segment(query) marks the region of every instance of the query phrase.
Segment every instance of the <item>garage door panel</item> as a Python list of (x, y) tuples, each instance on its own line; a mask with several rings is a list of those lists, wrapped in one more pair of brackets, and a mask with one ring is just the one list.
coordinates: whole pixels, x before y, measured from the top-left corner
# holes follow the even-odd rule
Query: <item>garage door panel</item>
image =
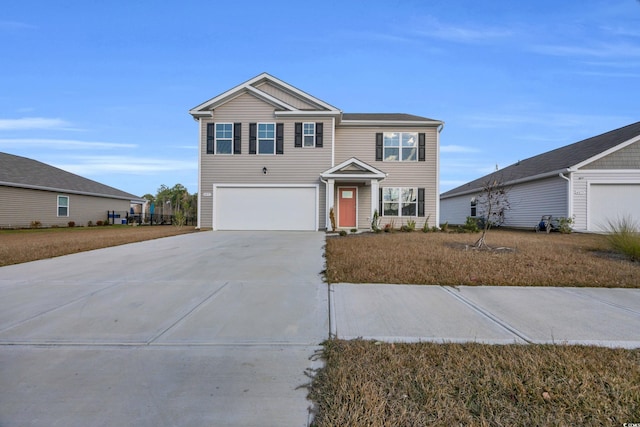
[(316, 187), (218, 187), (216, 191), (215, 203), (216, 227), (219, 230), (316, 230), (317, 203)]
[(589, 191), (589, 231), (608, 231), (610, 222), (615, 223), (619, 220), (627, 217), (636, 223), (640, 223), (640, 184), (631, 183), (629, 184), (591, 184)]

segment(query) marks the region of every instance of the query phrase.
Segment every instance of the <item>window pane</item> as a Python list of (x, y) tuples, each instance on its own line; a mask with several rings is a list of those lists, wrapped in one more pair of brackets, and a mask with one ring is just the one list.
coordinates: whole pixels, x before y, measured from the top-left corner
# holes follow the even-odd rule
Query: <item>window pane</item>
[(402, 133), (402, 146), (405, 147), (415, 147), (417, 144), (417, 134), (415, 133)]
[(64, 217), (67, 216), (67, 207), (58, 207), (58, 216)]
[(219, 140), (217, 141), (216, 154), (231, 154), (232, 152), (232, 143), (230, 139), (225, 139), (227, 140)]
[(315, 133), (315, 123), (304, 123), (303, 126), (303, 133), (306, 135), (314, 135)]
[(398, 201), (399, 195), (399, 189), (397, 188), (392, 188), (388, 187), (383, 189), (383, 201), (386, 202), (394, 201)]
[(232, 137), (232, 127), (233, 125), (229, 123), (230, 124), (216, 124), (216, 138), (227, 139), (231, 139)]
[(58, 197), (58, 205), (61, 207), (67, 207), (68, 205), (68, 197)]
[(258, 153), (261, 154), (274, 154), (275, 152), (275, 144), (273, 139), (266, 139), (262, 140), (262, 139), (258, 141)]
[(415, 202), (416, 200), (416, 193), (417, 193), (414, 188), (402, 188), (402, 201), (405, 202)]
[(274, 138), (275, 136), (275, 124), (271, 123), (261, 123), (263, 124), (258, 124), (258, 138)]
[(385, 147), (384, 150), (384, 160), (387, 161), (398, 161), (399, 159), (399, 149), (397, 148), (389, 148)]
[(417, 158), (417, 150), (414, 146), (414, 148), (403, 148), (402, 151), (402, 160), (405, 161), (415, 161)]
[(399, 133), (384, 133), (384, 147), (399, 147), (400, 145), (400, 137)]
[(403, 203), (402, 206), (402, 216), (416, 216), (416, 204), (414, 203)]
[(304, 136), (304, 146), (307, 147), (312, 147), (315, 145), (314, 136)]
[(383, 215), (386, 216), (398, 216), (398, 203), (384, 203), (383, 206)]

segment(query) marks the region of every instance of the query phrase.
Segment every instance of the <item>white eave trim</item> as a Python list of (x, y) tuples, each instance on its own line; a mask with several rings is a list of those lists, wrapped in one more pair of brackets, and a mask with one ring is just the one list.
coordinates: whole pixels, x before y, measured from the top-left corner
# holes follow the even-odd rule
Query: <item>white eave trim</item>
[(0, 186), (38, 190), (69, 194), (85, 195), (89, 196), (123, 200), (127, 200), (131, 202), (135, 202), (142, 203), (146, 202), (147, 200), (143, 198), (135, 198), (98, 193), (89, 192), (85, 191), (73, 190), (51, 187), (41, 186), (26, 184), (6, 182), (0, 182)]
[[(320, 174), (323, 179), (366, 179), (383, 179), (387, 177), (387, 174), (363, 162), (356, 158), (351, 158)], [(365, 170), (361, 173), (340, 173), (340, 170), (350, 165), (355, 165)]]

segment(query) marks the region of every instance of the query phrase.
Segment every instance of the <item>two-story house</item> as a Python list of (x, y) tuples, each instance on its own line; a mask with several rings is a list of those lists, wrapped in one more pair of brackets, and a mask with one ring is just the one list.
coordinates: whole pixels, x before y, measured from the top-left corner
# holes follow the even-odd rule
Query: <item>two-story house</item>
[(370, 229), (375, 212), (379, 215), (381, 227), (389, 222), (398, 228), (412, 220), (420, 228), (427, 220), (430, 227), (439, 223), (439, 135), (444, 125), (442, 121), (406, 114), (349, 114), (268, 74), (263, 73), (193, 108), (189, 112), (199, 124), (199, 192), (198, 227), (220, 230), (332, 230), (332, 217), (337, 229)]

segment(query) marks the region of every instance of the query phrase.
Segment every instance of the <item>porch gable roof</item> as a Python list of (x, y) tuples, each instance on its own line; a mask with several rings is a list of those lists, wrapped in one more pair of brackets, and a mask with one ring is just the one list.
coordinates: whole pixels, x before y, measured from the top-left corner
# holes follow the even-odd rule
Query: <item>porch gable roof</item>
[(354, 157), (353, 157), (331, 168), (320, 174), (321, 178), (326, 179), (346, 180), (355, 179), (368, 179), (381, 180), (387, 177), (386, 173)]

